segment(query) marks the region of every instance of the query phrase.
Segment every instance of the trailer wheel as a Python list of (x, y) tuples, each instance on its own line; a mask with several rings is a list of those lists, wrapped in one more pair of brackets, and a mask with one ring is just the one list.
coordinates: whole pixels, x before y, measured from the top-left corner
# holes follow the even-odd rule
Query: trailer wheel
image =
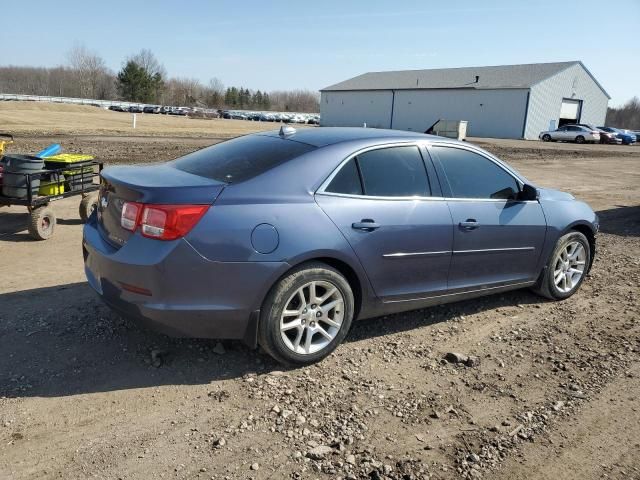
[(47, 240), (53, 235), (56, 223), (56, 216), (50, 208), (45, 206), (33, 210), (30, 215), (28, 227), (28, 230), (31, 237), (36, 240)]
[(89, 194), (84, 197), (81, 202), (79, 206), (79, 215), (84, 224), (88, 219), (93, 212), (98, 206), (98, 194)]

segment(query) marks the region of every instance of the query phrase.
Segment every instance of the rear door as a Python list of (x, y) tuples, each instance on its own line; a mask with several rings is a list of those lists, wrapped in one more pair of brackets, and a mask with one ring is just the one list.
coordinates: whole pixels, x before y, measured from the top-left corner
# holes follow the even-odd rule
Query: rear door
[(436, 145), (430, 148), (434, 158), (451, 213), (453, 221), (453, 253), (448, 281), (450, 291), (463, 290), (472, 290), (506, 284), (524, 283), (535, 279), (538, 273), (536, 267), (546, 235), (546, 222), (539, 201), (520, 201), (516, 199), (520, 186), (518, 180), (500, 164), (472, 149), (450, 145)]
[(445, 291), (452, 247), (452, 228), (451, 217), (446, 203), (442, 197), (433, 166), (429, 160), (425, 165), (420, 146), (407, 144), (361, 151), (344, 162), (316, 194), (316, 201), (337, 226), (349, 242), (365, 269), (377, 295), (386, 300), (421, 297)]

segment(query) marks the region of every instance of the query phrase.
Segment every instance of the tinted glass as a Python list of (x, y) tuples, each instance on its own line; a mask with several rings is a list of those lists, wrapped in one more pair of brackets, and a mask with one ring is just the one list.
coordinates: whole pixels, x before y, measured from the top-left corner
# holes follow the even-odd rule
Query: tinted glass
[(316, 147), (306, 144), (279, 138), (255, 135), (250, 135), (226, 141), (192, 153), (171, 162), (172, 166), (178, 169), (201, 176), (228, 183), (240, 182), (254, 177), (289, 160), (315, 149)]
[(452, 195), (457, 198), (504, 199), (513, 199), (519, 190), (517, 182), (511, 175), (491, 161), (480, 155), (466, 150), (446, 147), (433, 147), (433, 150), (439, 158), (452, 191)]
[(362, 195), (362, 187), (355, 159), (351, 159), (341, 168), (325, 190), (326, 192), (335, 193), (357, 195)]
[(418, 148), (413, 146), (395, 147), (369, 151), (358, 156), (357, 158), (361, 173), (365, 195), (372, 196), (430, 196), (430, 191), (425, 166)]

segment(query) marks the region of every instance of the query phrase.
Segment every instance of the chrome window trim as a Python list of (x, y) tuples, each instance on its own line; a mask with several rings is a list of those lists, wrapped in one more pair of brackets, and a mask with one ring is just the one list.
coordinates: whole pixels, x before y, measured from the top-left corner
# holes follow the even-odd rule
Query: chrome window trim
[[(407, 201), (411, 200), (416, 201), (434, 201), (491, 202), (540, 203), (536, 200), (495, 199), (460, 197), (443, 197), (425, 196), (393, 197), (347, 194), (327, 192), (326, 189), (336, 175), (347, 162), (361, 154), (373, 150), (403, 146), (416, 146), (419, 150), (424, 147), (430, 157), (432, 154), (431, 147), (438, 146), (456, 148), (469, 151), (479, 155), (491, 162), (515, 179), (520, 188), (528, 182), (499, 159), (488, 152), (483, 151), (479, 147), (442, 140), (424, 139), (426, 140), (399, 141), (374, 145), (359, 149), (344, 158), (313, 194), (321, 195), (360, 199)], [(430, 159), (425, 159), (421, 150), (420, 152), (424, 162), (431, 161)], [(435, 181), (440, 181), (436, 177)]]
[(359, 199), (397, 201), (445, 201), (445, 197), (425, 197), (421, 196), (399, 197), (373, 196), (364, 195), (346, 194), (337, 193), (329, 192), (317, 192), (315, 195), (330, 196)]

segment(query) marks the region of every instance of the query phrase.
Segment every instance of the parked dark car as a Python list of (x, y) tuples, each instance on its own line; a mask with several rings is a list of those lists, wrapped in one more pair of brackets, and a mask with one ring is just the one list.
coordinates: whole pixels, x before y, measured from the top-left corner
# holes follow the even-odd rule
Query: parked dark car
[(160, 113), (163, 114), (170, 114), (171, 110), (172, 107), (168, 106), (164, 106), (160, 107)]
[(587, 128), (591, 130), (594, 130), (599, 132), (600, 139), (599, 144), (621, 144), (622, 142), (615, 133), (608, 132), (604, 131), (593, 125), (589, 124), (575, 124), (578, 126)]
[(600, 126), (599, 129), (609, 133), (613, 133), (621, 140), (624, 145), (630, 145), (636, 142), (636, 139), (634, 135), (627, 133), (616, 128), (610, 127)]
[(143, 113), (156, 114), (160, 113), (160, 106), (145, 106), (143, 109)]
[(128, 110), (131, 113), (142, 113), (143, 111), (142, 107), (137, 105), (133, 105), (129, 107)]
[(493, 155), (470, 144), (434, 136), (391, 130), (356, 128), (317, 128), (296, 130), (284, 125), (280, 131), (258, 133), (222, 142), (165, 164), (109, 167), (103, 170), (98, 207), (84, 228), (83, 245), (86, 277), (92, 287), (111, 308), (174, 336), (242, 339), (251, 346), (260, 345), (280, 362), (301, 366), (328, 356), (346, 336), (353, 321), (526, 287), (554, 301), (568, 298), (578, 290), (593, 262), (598, 219), (590, 207), (567, 193), (536, 186)]
[(120, 105), (111, 105), (110, 107), (109, 105), (109, 110), (113, 111), (124, 112), (128, 111), (128, 109)]

